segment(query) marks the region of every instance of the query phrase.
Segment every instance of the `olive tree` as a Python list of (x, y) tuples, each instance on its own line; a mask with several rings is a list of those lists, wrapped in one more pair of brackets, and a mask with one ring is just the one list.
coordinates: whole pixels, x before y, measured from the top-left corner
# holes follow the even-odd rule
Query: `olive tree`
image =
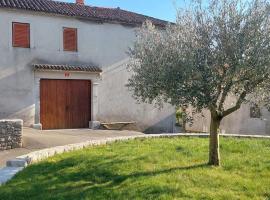
[[(269, 91), (270, 43), (270, 11), (269, 1), (256, 0), (252, 1), (230, 0), (209, 0), (207, 4), (194, 0), (189, 7), (179, 11), (178, 17), (175, 24), (169, 24), (164, 30), (156, 27), (147, 21), (137, 34), (137, 40), (130, 51), (131, 61), (129, 65), (132, 75), (127, 85), (138, 101), (161, 105), (165, 102), (178, 107), (189, 106), (199, 113), (204, 109), (210, 110), (211, 115), (209, 153), (209, 165), (220, 165), (219, 144), (219, 138), (218, 129), (223, 118), (238, 110), (242, 104), (253, 100), (259, 101), (258, 97), (262, 100), (269, 99)], [(230, 96), (236, 99), (234, 104), (228, 107), (225, 103)]]

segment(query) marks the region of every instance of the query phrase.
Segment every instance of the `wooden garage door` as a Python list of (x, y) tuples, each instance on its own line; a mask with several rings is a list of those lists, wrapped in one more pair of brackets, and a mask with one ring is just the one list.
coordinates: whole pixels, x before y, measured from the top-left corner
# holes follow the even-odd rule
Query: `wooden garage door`
[(43, 129), (60, 129), (83, 128), (89, 128), (89, 122), (91, 119), (91, 82), (86, 80), (51, 80), (43, 79), (40, 83), (40, 116)]

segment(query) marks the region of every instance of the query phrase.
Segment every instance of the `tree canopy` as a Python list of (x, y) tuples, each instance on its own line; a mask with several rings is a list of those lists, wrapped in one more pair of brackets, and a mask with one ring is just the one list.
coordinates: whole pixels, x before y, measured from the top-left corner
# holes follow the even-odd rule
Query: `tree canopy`
[[(143, 26), (138, 33), (136, 42), (130, 52), (131, 58), (130, 69), (134, 72), (129, 80), (128, 86), (136, 99), (143, 102), (161, 104), (166, 102), (176, 106), (190, 106), (199, 113), (203, 108), (210, 110), (212, 119), (218, 124), (211, 128), (215, 136), (222, 118), (239, 109), (242, 103), (252, 101), (266, 105), (269, 99), (270, 73), (270, 6), (269, 1), (261, 0), (246, 1), (236, 0), (209, 0), (207, 6), (200, 1), (193, 1), (188, 9), (179, 10), (176, 24), (169, 24), (165, 30), (158, 29), (148, 21)], [(225, 106), (226, 99), (233, 95), (236, 99), (235, 104), (230, 107)]]

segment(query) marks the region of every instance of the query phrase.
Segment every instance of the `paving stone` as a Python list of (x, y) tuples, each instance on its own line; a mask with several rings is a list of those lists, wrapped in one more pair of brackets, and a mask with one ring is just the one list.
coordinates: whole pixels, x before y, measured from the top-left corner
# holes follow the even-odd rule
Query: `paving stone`
[(15, 159), (14, 159), (7, 161), (6, 166), (9, 167), (26, 167), (28, 165), (27, 160), (18, 158), (17, 158)]

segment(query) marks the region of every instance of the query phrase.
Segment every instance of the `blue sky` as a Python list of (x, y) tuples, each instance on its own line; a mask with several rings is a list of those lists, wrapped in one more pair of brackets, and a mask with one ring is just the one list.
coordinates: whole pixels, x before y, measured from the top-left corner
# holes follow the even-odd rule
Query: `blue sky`
[[(117, 8), (115, 7), (119, 7), (122, 9), (132, 11), (143, 14), (170, 21), (175, 21), (176, 15), (176, 6), (174, 5), (180, 6), (183, 4), (184, 0), (85, 0), (86, 4), (94, 6), (110, 7)], [(61, 0), (64, 1), (69, 2), (73, 2), (76, 0)]]

